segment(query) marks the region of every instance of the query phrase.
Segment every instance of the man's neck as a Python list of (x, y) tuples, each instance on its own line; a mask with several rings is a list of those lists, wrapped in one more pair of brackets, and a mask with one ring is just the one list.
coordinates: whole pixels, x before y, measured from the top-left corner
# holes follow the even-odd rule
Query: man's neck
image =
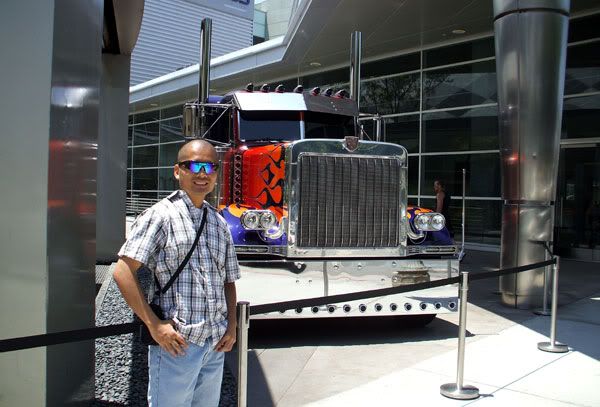
[(195, 207), (198, 208), (202, 207), (205, 197), (205, 195), (193, 194), (187, 191), (183, 190), (181, 191), (183, 191), (187, 194), (190, 199)]

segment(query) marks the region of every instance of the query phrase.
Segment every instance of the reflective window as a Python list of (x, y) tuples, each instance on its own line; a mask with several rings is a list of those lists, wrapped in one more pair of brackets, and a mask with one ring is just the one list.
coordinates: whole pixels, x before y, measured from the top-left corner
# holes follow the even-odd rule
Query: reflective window
[(166, 108), (160, 110), (160, 116), (161, 120), (164, 119), (172, 118), (177, 116), (181, 116), (183, 111), (183, 105), (177, 105)]
[(499, 148), (497, 107), (485, 107), (469, 109), (423, 113), (423, 132), (422, 136), (424, 152), (460, 151), (479, 150), (491, 150)]
[(423, 87), (425, 109), (437, 109), (453, 107), (474, 105), (497, 102), (497, 89), (495, 67), (495, 61), (492, 60), (429, 71), (424, 72)]
[(160, 168), (159, 171), (159, 189), (165, 191), (171, 191), (175, 190), (179, 188), (178, 182), (174, 177), (173, 172), (173, 168)]
[(555, 223), (558, 246), (564, 255), (573, 255), (572, 248), (594, 249), (598, 250), (600, 246), (600, 144), (595, 146), (561, 149), (558, 182)]
[(160, 110), (154, 110), (149, 112), (139, 113), (134, 115), (134, 123), (138, 124), (139, 123), (143, 123), (160, 120), (159, 119)]
[(184, 140), (182, 129), (183, 128), (182, 117), (177, 117), (161, 121), (159, 125), (160, 129), (160, 139), (161, 143), (173, 141), (180, 141)]
[(133, 150), (130, 146), (127, 151), (127, 168), (131, 168), (132, 166), (132, 150)]
[(423, 56), (423, 62), (424, 68), (450, 64), (495, 56), (495, 51), (494, 38), (490, 37), (478, 40), (445, 47), (428, 50), (424, 51)]
[(571, 138), (579, 138), (600, 137), (600, 95), (583, 97), (569, 98), (565, 99), (563, 104), (562, 139)]
[[(498, 200), (473, 200), (467, 199), (465, 202), (465, 241), (468, 243), (499, 245), (501, 237), (501, 225), (502, 201)], [(449, 210), (450, 214), (450, 221), (454, 230), (454, 237), (455, 241), (461, 241), (462, 207), (462, 195), (452, 195), (451, 205)], [(435, 199), (421, 199), (421, 206), (435, 210)]]
[(132, 170), (127, 170), (127, 176), (126, 185), (126, 189), (131, 189), (132, 187)]
[(419, 111), (420, 87), (420, 74), (416, 74), (404, 75), (393, 77), (362, 82), (361, 89), (361, 112), (368, 113), (390, 114), (415, 111)]
[(149, 123), (137, 125), (134, 126), (134, 139), (133, 141), (134, 145), (141, 145), (159, 143), (159, 122), (153, 122)]
[(600, 41), (593, 43), (567, 47), (567, 62), (565, 81), (565, 95), (582, 93), (600, 91)]
[(160, 151), (159, 166), (173, 166), (177, 161), (177, 154), (183, 143), (170, 143), (168, 144), (164, 144), (160, 145)]
[(157, 169), (133, 169), (132, 172), (132, 190), (157, 190)]
[(133, 168), (156, 167), (158, 163), (158, 146), (149, 146), (147, 147), (143, 147), (133, 148)]
[(453, 196), (462, 195), (462, 169), (466, 168), (466, 195), (478, 197), (500, 197), (500, 162), (499, 153), (487, 153), (483, 154), (467, 154), (423, 156), (421, 174), (421, 195), (433, 195), (433, 184), (436, 179), (440, 179), (446, 183), (447, 189)]
[(133, 144), (133, 126), (128, 126), (128, 146), (132, 146)]
[(348, 83), (349, 79), (349, 68), (343, 68), (306, 76), (302, 78), (299, 83), (307, 90), (313, 87), (319, 87), (323, 90), (326, 85), (332, 85), (342, 83)]
[(418, 70), (420, 65), (420, 53), (412, 53), (414, 54), (404, 55), (368, 63), (361, 64), (361, 79), (365, 79), (396, 74), (409, 71)]
[(418, 153), (419, 149), (419, 115), (402, 116), (385, 119), (385, 141), (401, 145), (405, 147), (409, 153)]
[(600, 14), (595, 14), (595, 15), (579, 18), (569, 20), (569, 28), (568, 43), (576, 42), (600, 37)]
[(408, 194), (413, 195), (418, 195), (418, 177), (419, 169), (418, 171), (419, 160), (419, 156), (410, 156), (408, 160)]

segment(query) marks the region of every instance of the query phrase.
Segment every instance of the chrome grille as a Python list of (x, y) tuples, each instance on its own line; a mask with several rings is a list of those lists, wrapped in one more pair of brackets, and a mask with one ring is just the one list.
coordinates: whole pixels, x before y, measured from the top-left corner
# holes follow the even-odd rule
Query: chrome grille
[(303, 154), (298, 157), (299, 192), (299, 212), (297, 228), (297, 247), (344, 248), (397, 247), (400, 243), (400, 214), (401, 162), (395, 158), (364, 156)]

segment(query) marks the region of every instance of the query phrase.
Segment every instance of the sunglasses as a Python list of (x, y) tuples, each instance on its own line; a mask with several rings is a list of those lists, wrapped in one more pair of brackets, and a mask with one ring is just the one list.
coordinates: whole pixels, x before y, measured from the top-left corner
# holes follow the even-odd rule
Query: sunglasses
[(218, 163), (206, 162), (202, 162), (190, 160), (186, 161), (178, 162), (178, 165), (187, 169), (191, 172), (195, 174), (201, 173), (199, 172), (203, 170), (208, 175), (212, 174), (218, 170)]

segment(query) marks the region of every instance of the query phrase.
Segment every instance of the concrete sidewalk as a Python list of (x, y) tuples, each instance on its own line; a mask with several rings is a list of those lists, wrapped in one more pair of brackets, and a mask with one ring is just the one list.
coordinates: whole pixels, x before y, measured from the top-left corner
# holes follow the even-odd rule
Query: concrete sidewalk
[[(537, 342), (548, 341), (550, 317), (535, 316), (530, 310), (519, 310), (503, 306), (497, 292), (497, 279), (483, 280), (470, 284), (464, 383), (479, 387), (481, 398), (470, 401), (459, 401), (446, 398), (439, 393), (441, 384), (456, 382), (458, 314), (441, 315), (427, 327), (407, 329), (395, 325), (385, 318), (369, 318), (365, 320), (323, 321), (255, 321), (251, 322), (248, 382), (248, 406), (255, 406), (437, 406), (451, 405), (574, 406), (600, 406), (600, 264), (563, 260), (561, 266), (557, 338), (571, 347), (573, 351), (563, 354), (553, 354), (537, 350)], [(473, 273), (486, 271), (498, 267), (498, 253), (470, 252), (461, 267)], [(236, 354), (232, 352), (227, 358), (231, 370), (235, 372)]]

